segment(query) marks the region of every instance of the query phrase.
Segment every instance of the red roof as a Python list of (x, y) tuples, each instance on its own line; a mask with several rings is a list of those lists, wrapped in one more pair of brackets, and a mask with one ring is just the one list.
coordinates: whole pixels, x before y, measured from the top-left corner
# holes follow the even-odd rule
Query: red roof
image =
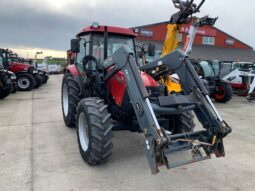
[[(136, 37), (137, 35), (132, 29), (116, 27), (108, 26), (107, 25), (107, 29), (108, 33), (113, 33), (123, 35), (132, 36)], [(99, 26), (99, 28), (94, 28), (90, 26), (88, 26), (84, 28), (76, 35), (78, 36), (85, 35), (83, 34), (94, 32), (102, 32), (103, 34), (105, 26)]]

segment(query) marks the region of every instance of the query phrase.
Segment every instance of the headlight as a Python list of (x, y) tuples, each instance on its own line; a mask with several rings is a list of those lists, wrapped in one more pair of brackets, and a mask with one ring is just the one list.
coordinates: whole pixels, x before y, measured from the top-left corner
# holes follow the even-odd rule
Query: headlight
[(38, 70), (33, 70), (33, 74), (37, 74), (38, 72)]
[(40, 75), (43, 75), (43, 72), (39, 72)]

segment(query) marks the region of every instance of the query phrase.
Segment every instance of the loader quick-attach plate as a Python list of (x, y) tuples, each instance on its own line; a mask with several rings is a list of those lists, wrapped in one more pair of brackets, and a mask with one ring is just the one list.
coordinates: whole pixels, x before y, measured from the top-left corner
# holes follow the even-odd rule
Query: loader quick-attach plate
[[(145, 136), (145, 144), (144, 148), (152, 173), (155, 174), (159, 172), (158, 166), (164, 165), (168, 168), (170, 168), (202, 160), (209, 159), (213, 152), (218, 158), (225, 155), (223, 143), (223, 139), (231, 130), (227, 123), (222, 119), (208, 96), (208, 92), (199, 78), (187, 56), (181, 50), (176, 50), (167, 55), (140, 68), (140, 70), (145, 71), (152, 70), (162, 65), (166, 65), (171, 71), (179, 76), (181, 85), (183, 90), (182, 95), (170, 95), (166, 97), (159, 97), (159, 104), (151, 103), (149, 99), (149, 95), (141, 78), (140, 72), (132, 52), (129, 48), (124, 46), (118, 50), (104, 62), (105, 69), (114, 66), (116, 70), (108, 75), (112, 76), (117, 72), (121, 70), (125, 76), (127, 91), (138, 121), (140, 127)], [(157, 119), (157, 115), (175, 115), (189, 111), (193, 111), (203, 126), (203, 131), (192, 132), (177, 134), (170, 134), (161, 127)], [(172, 163), (171, 157), (179, 155), (182, 151), (191, 151), (191, 158)], [(106, 75), (106, 81), (108, 79)]]
[(165, 156), (165, 160), (164, 162), (166, 166), (168, 169), (184, 165), (200, 161), (208, 159), (212, 158), (211, 157), (210, 155), (207, 155), (204, 149), (201, 145), (194, 145), (191, 143), (181, 143), (177, 142), (170, 146), (169, 144), (165, 149), (164, 152)]
[[(145, 150), (151, 169), (152, 174), (157, 174), (159, 171), (159, 166), (164, 165), (168, 169), (188, 164), (208, 159), (211, 159), (211, 154), (215, 153), (216, 157), (222, 157), (225, 155), (224, 148), (222, 142), (222, 138), (217, 138), (217, 135), (211, 135), (207, 130), (202, 130), (200, 131), (169, 135), (167, 135), (168, 139), (166, 143), (160, 148), (156, 145), (152, 146), (153, 142), (149, 142), (149, 138), (145, 144)], [(155, 155), (152, 155), (152, 148), (156, 148), (157, 151)]]

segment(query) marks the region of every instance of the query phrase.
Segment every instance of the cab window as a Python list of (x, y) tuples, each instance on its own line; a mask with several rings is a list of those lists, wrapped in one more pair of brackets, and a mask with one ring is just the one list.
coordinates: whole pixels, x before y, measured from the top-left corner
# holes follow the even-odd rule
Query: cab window
[(80, 41), (80, 51), (77, 56), (76, 61), (76, 63), (81, 64), (82, 64), (82, 62), (83, 58), (87, 55), (89, 55), (89, 43), (90, 43), (89, 39), (89, 35), (85, 35), (87, 36), (83, 36)]
[(3, 68), (3, 59), (0, 55), (0, 68)]
[(104, 37), (101, 35), (94, 35), (93, 38), (92, 54), (98, 61), (100, 63), (102, 63), (104, 60)]

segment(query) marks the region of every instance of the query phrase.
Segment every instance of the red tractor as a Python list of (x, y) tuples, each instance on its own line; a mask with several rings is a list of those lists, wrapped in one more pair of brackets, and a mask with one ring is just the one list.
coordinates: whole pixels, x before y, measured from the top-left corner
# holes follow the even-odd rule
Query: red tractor
[[(42, 83), (42, 84), (46, 84), (49, 78), (49, 75), (47, 71), (42, 70), (38, 68), (38, 64), (36, 63), (36, 59), (35, 61), (32, 59), (28, 59), (16, 57), (16, 59), (19, 63), (28, 64), (34, 66), (38, 71), (38, 73), (41, 79)], [(39, 78), (38, 80), (40, 80)]]
[(13, 72), (14, 72), (17, 77), (17, 85), (20, 91), (29, 91), (35, 88), (39, 88), (41, 86), (42, 82), (42, 80), (38, 73), (38, 71), (35, 67), (28, 64), (24, 64), (19, 62), (16, 54), (13, 54), (12, 51), (11, 51), (7, 49), (1, 49), (2, 55), (6, 63), (7, 66), (8, 64), (8, 69)]
[[(214, 153), (218, 158), (225, 155), (223, 143), (223, 138), (232, 130), (221, 117), (208, 96), (208, 92), (200, 80), (187, 56), (181, 50), (176, 50), (159, 59), (138, 68), (135, 41), (136, 34), (131, 29), (99, 25), (95, 23), (91, 26), (86, 27), (77, 34), (77, 38), (71, 40), (71, 52), (76, 55), (72, 64), (66, 68), (62, 83), (62, 105), (63, 117), (67, 127), (76, 127), (79, 147), (82, 158), (88, 163), (94, 165), (102, 164), (110, 158), (112, 151), (112, 131), (123, 130), (129, 130), (135, 132), (143, 133), (145, 137), (144, 148), (152, 173), (155, 174), (159, 172), (158, 166), (164, 165), (169, 168), (207, 159)], [(182, 88), (182, 92), (169, 94), (166, 87), (160, 84), (144, 71), (162, 67), (168, 67), (170, 71), (178, 74)], [(190, 152), (190, 159), (174, 162), (168, 160), (167, 156), (172, 154), (179, 153), (184, 151)], [(194, 131), (193, 111), (203, 126), (204, 130)], [(148, 53), (153, 55), (156, 47), (150, 46)]]

